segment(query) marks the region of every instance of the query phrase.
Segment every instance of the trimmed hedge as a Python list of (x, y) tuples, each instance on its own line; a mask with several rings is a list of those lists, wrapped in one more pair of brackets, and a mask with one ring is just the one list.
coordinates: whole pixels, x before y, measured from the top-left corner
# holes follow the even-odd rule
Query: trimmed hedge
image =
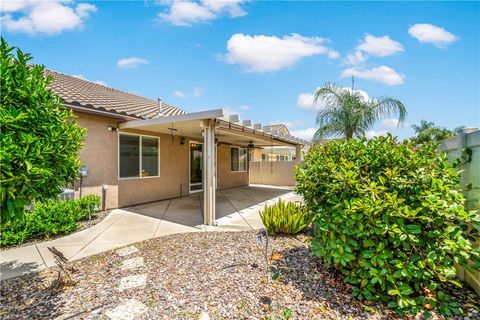
[(296, 173), (297, 184), (296, 191), (303, 196), (308, 209), (316, 214), (314, 219), (315, 235), (311, 249), (331, 267), (335, 267), (345, 275), (345, 281), (353, 285), (353, 294), (356, 298), (382, 302), (395, 309), (401, 316), (406, 312), (414, 314), (435, 308), (445, 315), (459, 314), (463, 311), (456, 302), (446, 294), (446, 284), (461, 285), (456, 278), (455, 262), (467, 268), (480, 266), (480, 249), (476, 248), (473, 241), (480, 228), (480, 214), (474, 211), (467, 212), (464, 206), (465, 199), (459, 188), (459, 174), (443, 153), (437, 153), (436, 144), (432, 143), (419, 146), (410, 141), (399, 142), (390, 135), (369, 140), (364, 139), (336, 140), (321, 146), (314, 147), (305, 155), (305, 163), (299, 166)]
[(22, 218), (4, 223), (0, 224), (0, 246), (4, 247), (17, 245), (36, 238), (47, 238), (58, 235), (62, 235), (71, 233), (78, 229), (78, 222), (84, 220), (88, 219), (90, 213), (93, 217), (100, 207), (100, 198), (95, 195), (88, 195), (76, 200), (71, 200), (59, 201), (51, 200), (36, 204), (33, 211), (25, 214)]

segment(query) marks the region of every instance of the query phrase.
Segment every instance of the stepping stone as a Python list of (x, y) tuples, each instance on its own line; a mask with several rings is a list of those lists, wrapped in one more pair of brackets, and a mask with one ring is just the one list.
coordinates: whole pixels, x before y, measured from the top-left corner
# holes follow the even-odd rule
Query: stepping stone
[(133, 320), (138, 318), (139, 316), (147, 311), (147, 307), (139, 301), (135, 299), (127, 299), (124, 303), (119, 305), (115, 308), (107, 311), (106, 314), (107, 317), (112, 320)]
[(130, 246), (118, 250), (117, 253), (122, 257), (124, 257), (129, 255), (133, 253), (135, 253), (139, 251), (136, 247), (132, 246)]
[(129, 269), (133, 269), (137, 268), (144, 267), (144, 258), (142, 257), (136, 257), (138, 258), (134, 258), (123, 261), (123, 263), (121, 267), (122, 270)]
[(135, 288), (139, 287), (144, 288), (146, 285), (147, 274), (138, 274), (140, 275), (127, 276), (120, 279), (120, 283), (119, 290), (122, 291), (133, 288)]

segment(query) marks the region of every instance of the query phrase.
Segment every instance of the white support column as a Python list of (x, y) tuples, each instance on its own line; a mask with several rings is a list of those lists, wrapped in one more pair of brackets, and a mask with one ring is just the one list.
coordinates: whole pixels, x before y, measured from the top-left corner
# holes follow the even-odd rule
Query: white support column
[(211, 120), (203, 120), (204, 135), (203, 154), (203, 160), (204, 164), (203, 168), (204, 176), (203, 182), (204, 196), (204, 225), (213, 225), (215, 221), (215, 200), (216, 202), (215, 191), (216, 170), (215, 161), (215, 121), (210, 119)]
[(302, 155), (301, 151), (301, 147), (300, 145), (296, 145), (295, 150), (295, 155), (296, 159), (295, 161), (296, 165), (300, 164), (301, 162), (301, 157)]

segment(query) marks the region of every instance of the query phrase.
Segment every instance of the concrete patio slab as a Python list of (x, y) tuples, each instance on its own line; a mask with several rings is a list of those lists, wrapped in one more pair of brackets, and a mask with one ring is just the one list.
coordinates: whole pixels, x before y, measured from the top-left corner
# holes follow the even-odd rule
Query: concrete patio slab
[(74, 256), (73, 255), (72, 260), (77, 260), (90, 256), (100, 253), (108, 251), (114, 249), (122, 247), (131, 243), (121, 242), (117, 242), (119, 243), (97, 244), (89, 244), (87, 245), (80, 251)]
[(172, 199), (149, 203), (111, 211), (107, 217), (96, 225), (77, 233), (57, 239), (6, 251), (0, 252), (1, 269), (0, 274), (0, 280), (39, 270), (54, 264), (53, 257), (46, 247), (54, 246), (64, 254), (67, 259), (75, 260), (128, 245), (140, 241), (171, 234), (189, 232), (222, 231), (236, 231), (257, 229), (264, 228), (258, 212), (264, 208), (265, 204), (273, 204), (281, 198), (287, 201), (302, 201), (301, 197), (294, 194), (291, 189), (260, 186), (247, 186), (223, 190), (217, 190), (216, 205), (216, 226), (204, 226), (202, 209), (203, 193), (196, 193), (186, 197)]
[(37, 271), (42, 269), (46, 267), (42, 257), (39, 252), (36, 246), (32, 245), (33, 246), (28, 246), (14, 249), (6, 251), (0, 252), (0, 280), (20, 275)]
[(183, 225), (181, 224), (170, 222), (171, 221), (162, 220), (160, 224), (155, 233), (154, 237), (158, 237), (166, 235), (181, 233), (192, 232), (197, 232), (202, 231), (202, 229)]
[(131, 243), (145, 240), (153, 237), (161, 220), (135, 213), (129, 212), (125, 214), (112, 224), (103, 232), (91, 241), (91, 244), (103, 244), (118, 243), (122, 242), (127, 243)]
[(203, 217), (201, 207), (200, 194), (194, 194), (194, 195), (187, 197), (172, 199), (171, 203), (164, 216), (163, 220), (192, 227), (198, 225), (203, 224)]
[[(84, 245), (76, 245), (72, 246), (68, 245), (65, 246), (60, 245), (54, 247), (61, 252), (69, 260), (73, 258), (78, 252), (84, 248)], [(53, 254), (50, 252), (46, 246), (37, 246), (38, 250), (42, 257), (44, 262), (47, 267), (55, 266), (56, 265)]]

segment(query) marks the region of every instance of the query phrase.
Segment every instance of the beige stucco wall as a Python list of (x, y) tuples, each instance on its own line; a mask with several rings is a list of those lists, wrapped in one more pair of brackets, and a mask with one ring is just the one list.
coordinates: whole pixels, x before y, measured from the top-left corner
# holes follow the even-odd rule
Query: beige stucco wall
[[(160, 177), (125, 179), (118, 179), (118, 133), (106, 130), (108, 126), (117, 127), (119, 120), (111, 118), (83, 113), (76, 113), (78, 123), (88, 130), (85, 144), (80, 153), (80, 160), (88, 167), (88, 176), (83, 179), (82, 194), (96, 194), (105, 199), (105, 207), (109, 209), (188, 195), (189, 191), (189, 142), (196, 139), (185, 138), (185, 143), (181, 146), (179, 137), (175, 137), (174, 142), (169, 135), (155, 133), (137, 130), (127, 130), (123, 132), (134, 133), (160, 137)], [(217, 176), (218, 189), (222, 189), (245, 185), (249, 183), (248, 172), (230, 172), (230, 145), (219, 145), (217, 149)], [(102, 194), (102, 185), (108, 186), (108, 190)], [(77, 184), (76, 195), (79, 194)]]
[(249, 179), (251, 184), (261, 184), (279, 186), (295, 186), (295, 171), (296, 161), (281, 161), (263, 162), (259, 161), (257, 162), (251, 162), (250, 165)]
[(119, 180), (119, 207), (129, 206), (129, 205), (149, 202), (188, 195), (189, 191), (189, 147), (188, 138), (182, 146), (180, 143), (180, 137), (175, 137), (172, 142), (172, 137), (168, 135), (136, 130), (123, 131), (128, 132), (160, 137), (160, 177), (125, 179)]
[(217, 147), (217, 189), (225, 189), (240, 186), (249, 185), (249, 178), (248, 169), (244, 172), (231, 172), (231, 146), (224, 144), (219, 144)]
[[(118, 127), (118, 120), (112, 118), (76, 112), (77, 122), (83, 127), (87, 129), (87, 133), (84, 145), (80, 152), (80, 160), (88, 169), (88, 176), (83, 178), (83, 185), (82, 192), (84, 195), (89, 194), (98, 194), (102, 199), (102, 185), (108, 185), (108, 189), (105, 194), (105, 202), (106, 208), (114, 208), (118, 207), (118, 185), (117, 172), (118, 168), (117, 157), (118, 140), (116, 132), (107, 131), (108, 126)], [(78, 196), (78, 184), (76, 188)]]

